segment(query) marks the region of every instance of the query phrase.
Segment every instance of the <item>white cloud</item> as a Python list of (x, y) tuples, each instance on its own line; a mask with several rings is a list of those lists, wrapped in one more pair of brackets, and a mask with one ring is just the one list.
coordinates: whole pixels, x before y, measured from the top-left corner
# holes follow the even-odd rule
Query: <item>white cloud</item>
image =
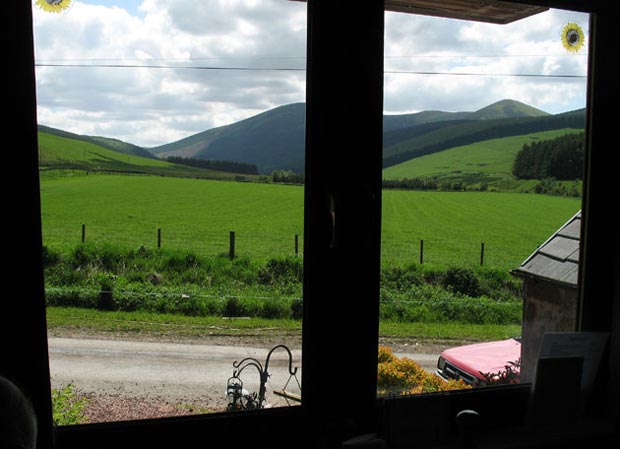
[(386, 15), (386, 70), (405, 73), (385, 75), (385, 110), (390, 113), (413, 112), (428, 109), (437, 109), (453, 111), (474, 110), (505, 98), (512, 98), (553, 113), (585, 107), (585, 79), (573, 79), (513, 76), (505, 75), (540, 75), (557, 76), (570, 75), (585, 76), (587, 71), (587, 56), (570, 54), (561, 45), (560, 32), (567, 22), (578, 22), (587, 34), (588, 15), (553, 10), (507, 25), (499, 25), (415, 16), (395, 13)]
[(38, 64), (123, 65), (153, 65), (182, 68), (37, 67), (38, 116), (41, 123), (79, 133), (101, 134), (145, 146), (160, 145), (212, 127), (230, 123), (279, 105), (305, 100), (305, 72), (202, 70), (186, 69), (191, 66), (261, 68), (289, 66), (305, 67), (305, 4), (283, 0), (268, 0), (249, 2), (229, 1), (144, 0), (138, 8), (140, 14), (131, 15), (120, 6), (102, 6), (77, 2), (68, 14), (54, 15), (35, 10), (35, 51)]
[[(41, 123), (79, 133), (105, 135), (148, 147), (167, 143), (198, 132), (242, 119), (276, 106), (305, 100), (305, 73), (263, 69), (304, 68), (306, 44), (306, 3), (285, 0), (141, 0), (85, 0), (76, 2), (68, 13), (59, 15), (34, 10), (35, 52), (38, 64), (153, 65), (182, 68), (37, 67), (38, 116)], [(580, 55), (570, 55), (561, 46), (559, 32), (568, 21), (576, 21), (587, 31), (586, 15), (551, 11), (528, 19), (504, 26), (392, 13), (386, 13), (386, 70), (410, 72), (466, 72), (487, 74), (482, 76), (421, 75), (410, 73), (385, 75), (385, 109), (387, 113), (403, 113), (428, 109), (455, 110), (473, 110), (504, 98), (515, 98), (552, 113), (585, 106), (585, 80), (503, 77), (496, 74), (533, 73), (550, 75), (585, 74), (587, 58)], [(195, 66), (261, 69), (252, 71), (186, 69)]]

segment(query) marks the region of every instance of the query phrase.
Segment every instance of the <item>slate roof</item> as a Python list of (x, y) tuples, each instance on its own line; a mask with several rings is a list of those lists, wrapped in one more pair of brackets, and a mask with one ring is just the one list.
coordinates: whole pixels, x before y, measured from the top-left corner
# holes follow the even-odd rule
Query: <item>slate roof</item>
[(526, 277), (541, 279), (571, 287), (577, 287), (578, 280), (581, 216), (580, 210), (522, 263), (519, 268), (512, 271), (515, 276)]

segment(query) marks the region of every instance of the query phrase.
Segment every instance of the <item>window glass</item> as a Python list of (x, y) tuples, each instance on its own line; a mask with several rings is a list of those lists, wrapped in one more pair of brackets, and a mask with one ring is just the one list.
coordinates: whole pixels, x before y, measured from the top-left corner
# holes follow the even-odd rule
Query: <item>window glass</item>
[(575, 330), (577, 283), (587, 75), (588, 14), (549, 10), (506, 25), (388, 12), (385, 16), (383, 199), (378, 394), (382, 396), (474, 388), (486, 385), (531, 381), (543, 332)]
[(55, 1), (38, 0), (33, 3), (45, 285), (54, 419), (58, 425), (152, 418), (300, 404), (301, 391), (302, 258), (305, 95), (306, 3), (281, 0), (245, 1), (117, 0)]

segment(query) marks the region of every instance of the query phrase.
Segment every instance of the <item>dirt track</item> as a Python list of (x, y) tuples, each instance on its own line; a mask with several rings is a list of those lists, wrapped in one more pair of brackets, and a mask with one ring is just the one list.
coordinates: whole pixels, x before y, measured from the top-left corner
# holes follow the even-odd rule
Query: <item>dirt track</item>
[[(248, 357), (254, 357), (263, 363), (268, 351), (276, 343), (248, 337), (240, 339), (212, 339), (208, 342), (182, 341), (175, 342), (123, 340), (90, 335), (74, 335), (69, 338), (49, 336), (50, 365), (52, 388), (73, 384), (79, 394), (88, 399), (87, 415), (90, 422), (147, 418), (224, 410), (227, 402), (225, 395), (226, 383), (233, 371), (233, 362)], [(423, 345), (413, 342), (383, 342), (390, 344), (397, 356), (409, 356), (431, 372), (434, 368), (442, 345)], [(288, 357), (284, 349), (273, 352), (269, 371), (272, 375), (268, 384), (267, 398), (270, 406), (286, 406), (287, 402), (271, 393), (271, 388), (282, 388), (288, 379)], [(244, 388), (250, 391), (258, 391), (259, 379), (257, 370), (249, 366), (243, 373)], [(299, 339), (291, 338), (286, 344), (291, 348), (293, 356), (293, 366), (299, 366), (298, 378), (301, 383), (301, 352)], [(299, 393), (295, 379), (291, 379), (287, 389), (295, 393)], [(433, 352), (422, 352), (429, 349)]]

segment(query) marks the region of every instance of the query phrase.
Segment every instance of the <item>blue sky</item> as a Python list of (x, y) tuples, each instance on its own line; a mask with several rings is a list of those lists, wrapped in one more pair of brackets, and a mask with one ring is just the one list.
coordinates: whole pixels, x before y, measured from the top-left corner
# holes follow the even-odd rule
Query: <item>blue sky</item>
[[(76, 0), (72, 8), (64, 14), (51, 14), (34, 8), (34, 29), (39, 123), (78, 133), (111, 137), (147, 147), (161, 145), (218, 126), (234, 122), (282, 104), (305, 101), (306, 3), (285, 0)], [(507, 25), (496, 25), (386, 12), (384, 112), (390, 115), (424, 110), (471, 111), (506, 98), (518, 100), (551, 113), (561, 112), (585, 107), (585, 78), (560, 78), (586, 75), (588, 15), (553, 10)], [(579, 23), (586, 35), (586, 47), (576, 54), (567, 52), (561, 45), (561, 29), (569, 22)]]
[(111, 8), (112, 7), (118, 7), (126, 10), (130, 14), (134, 16), (143, 16), (143, 14), (139, 11), (138, 7), (144, 0), (125, 0), (121, 1), (117, 0), (91, 0), (87, 1), (80, 1), (85, 4), (100, 5)]

